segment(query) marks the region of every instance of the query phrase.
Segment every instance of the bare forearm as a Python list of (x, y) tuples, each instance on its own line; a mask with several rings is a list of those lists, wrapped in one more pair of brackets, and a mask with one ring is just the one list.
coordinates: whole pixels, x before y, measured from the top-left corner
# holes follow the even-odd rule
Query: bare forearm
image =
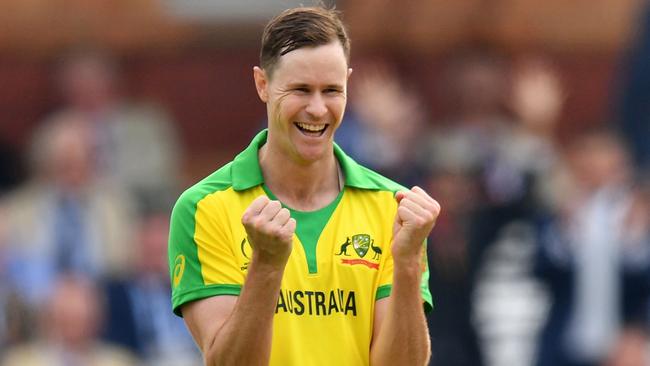
[(421, 269), (419, 261), (412, 261), (411, 263), (395, 264), (393, 284), (391, 295), (388, 300), (388, 309), (376, 338), (373, 342), (371, 352), (371, 364), (375, 366), (380, 365), (426, 365), (430, 356), (430, 349), (428, 331), (422, 305), (422, 300), (420, 292)]
[(207, 350), (204, 350), (207, 365), (268, 365), (270, 355), (272, 339), (273, 320), (284, 269), (277, 269), (277, 267), (258, 262), (254, 259), (250, 265), (246, 281), (233, 312), (213, 339)]

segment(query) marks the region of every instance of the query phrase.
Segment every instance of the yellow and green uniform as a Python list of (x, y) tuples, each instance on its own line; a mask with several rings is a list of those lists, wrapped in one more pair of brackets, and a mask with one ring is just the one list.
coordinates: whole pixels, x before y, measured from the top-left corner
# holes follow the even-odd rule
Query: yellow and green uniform
[[(394, 193), (403, 187), (359, 165), (334, 144), (334, 152), (345, 178), (345, 185), (338, 197), (328, 206), (313, 212), (290, 211), (297, 222), (292, 251), (285, 270), (273, 325), (271, 365), (368, 365), (375, 301), (390, 295), (393, 270), (391, 251), (392, 233), (397, 206)], [(266, 142), (267, 132), (262, 130), (253, 140), (250, 145), (233, 160), (183, 193), (174, 207), (170, 231), (169, 248), (173, 311), (179, 316), (181, 306), (188, 302), (216, 295), (238, 295), (244, 283), (252, 252), (240, 218), (254, 199), (263, 194), (275, 198), (265, 186), (258, 159), (258, 149)], [(431, 309), (431, 297), (428, 287), (428, 271), (424, 260), (421, 293), (426, 308)]]

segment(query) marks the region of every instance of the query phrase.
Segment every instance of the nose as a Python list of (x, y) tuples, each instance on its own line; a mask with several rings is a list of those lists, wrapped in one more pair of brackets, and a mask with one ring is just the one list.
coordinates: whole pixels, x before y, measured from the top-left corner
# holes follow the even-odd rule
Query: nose
[(308, 104), (306, 108), (306, 112), (316, 119), (320, 119), (320, 118), (324, 117), (327, 112), (327, 107), (324, 99), (321, 93), (314, 93), (310, 98)]

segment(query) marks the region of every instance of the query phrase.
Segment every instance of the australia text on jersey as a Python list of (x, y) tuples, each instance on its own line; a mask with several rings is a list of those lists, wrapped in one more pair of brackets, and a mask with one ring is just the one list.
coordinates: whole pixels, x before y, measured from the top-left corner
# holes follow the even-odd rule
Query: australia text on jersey
[(357, 316), (355, 292), (337, 289), (328, 292), (318, 291), (288, 290), (281, 290), (276, 308), (276, 314), (280, 311), (300, 316), (303, 315), (328, 316), (335, 314), (339, 314)]

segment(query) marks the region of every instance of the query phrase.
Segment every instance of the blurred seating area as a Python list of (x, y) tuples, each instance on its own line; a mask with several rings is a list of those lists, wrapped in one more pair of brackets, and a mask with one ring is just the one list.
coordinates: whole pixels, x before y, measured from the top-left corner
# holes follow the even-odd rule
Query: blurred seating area
[[(342, 10), (352, 38), (352, 69), (346, 115), (335, 140), (355, 159), (404, 185), (422, 185), (444, 207), (427, 246), (434, 309), (428, 316), (433, 365), (466, 366), (650, 366), (650, 68), (650, 5), (639, 0), (475, 0), (445, 1), (341, 0), (335, 5)], [(172, 315), (166, 249), (170, 210), (176, 197), (188, 186), (231, 159), (259, 129), (266, 114), (252, 83), (252, 68), (257, 62), (260, 32), (269, 17), (288, 6), (306, 2), (272, 1), (256, 6), (246, 1), (139, 0), (135, 1), (5, 0), (0, 5), (0, 161), (0, 365), (201, 365), (201, 357), (181, 319)]]

